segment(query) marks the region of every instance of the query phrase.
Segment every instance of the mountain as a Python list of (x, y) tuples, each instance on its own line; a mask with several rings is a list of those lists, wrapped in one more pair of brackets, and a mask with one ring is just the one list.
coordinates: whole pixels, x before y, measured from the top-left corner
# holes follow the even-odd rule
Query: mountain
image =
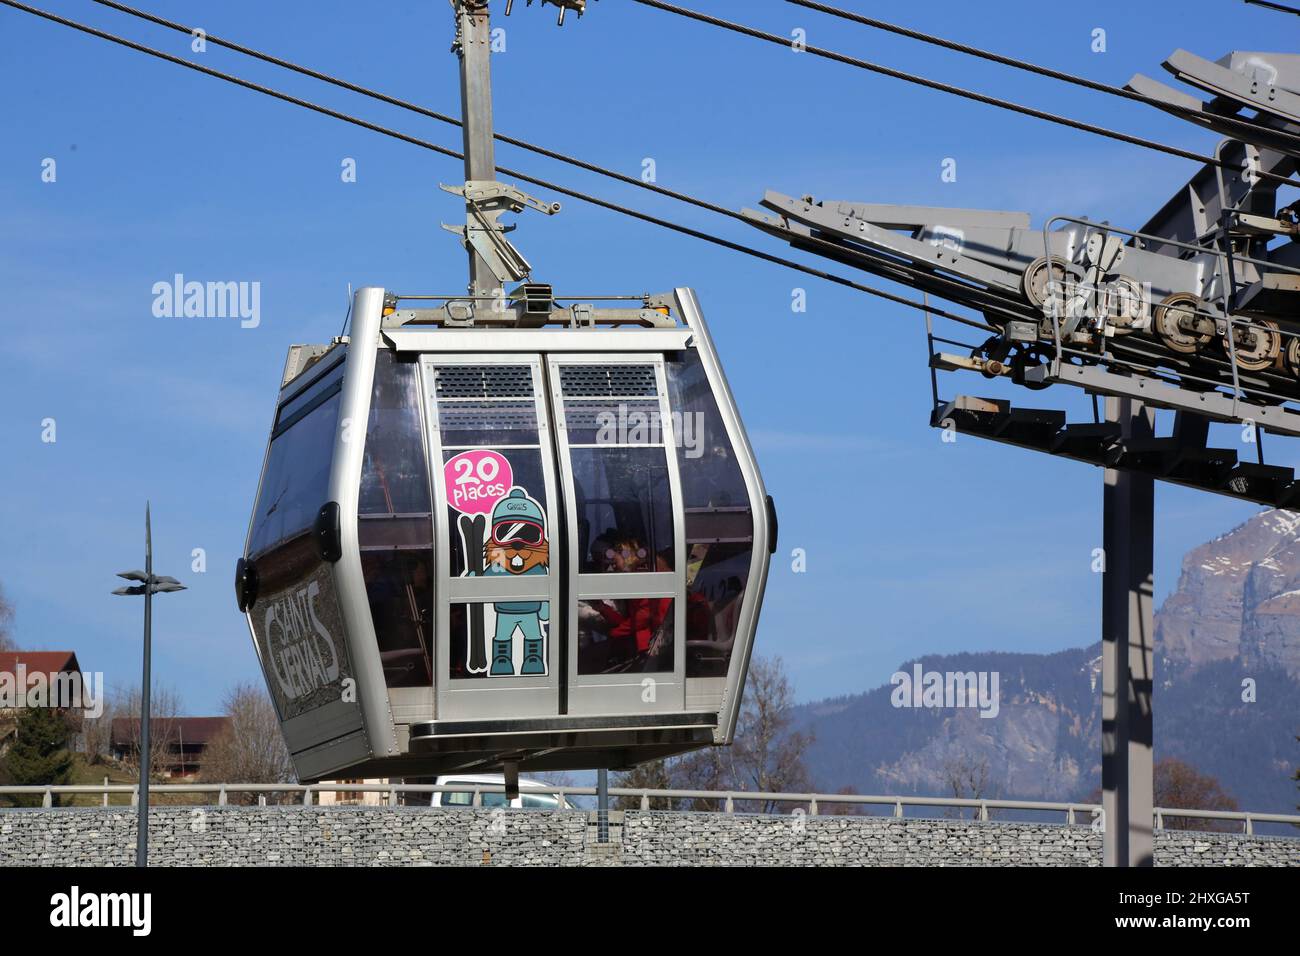
[[(1156, 757), (1175, 756), (1217, 778), (1245, 810), (1293, 813), (1299, 798), (1293, 776), (1300, 754), (1300, 576), (1300, 515), (1270, 510), (1185, 555), (1178, 587), (1156, 614)], [(925, 656), (902, 663), (899, 673), (914, 674), (997, 674), (999, 706), (996, 717), (981, 717), (978, 708), (895, 706), (898, 701), (918, 702), (915, 689), (888, 684), (864, 693), (801, 705), (795, 718), (800, 728), (815, 735), (806, 760), (817, 789), (833, 792), (847, 786), (862, 794), (952, 795), (955, 777), (969, 796), (971, 776), (987, 772), (986, 796), (1035, 800), (1083, 800), (1100, 785), (1100, 648), (1100, 644), (1043, 655), (996, 652)]]
[(1193, 549), (1184, 559), (1178, 589), (1163, 605), (1157, 619), (1157, 644), (1172, 661), (1196, 665), (1213, 661), (1236, 660), (1246, 667), (1277, 665), (1294, 678), (1300, 678), (1300, 515), (1282, 511), (1267, 511), (1222, 536)]

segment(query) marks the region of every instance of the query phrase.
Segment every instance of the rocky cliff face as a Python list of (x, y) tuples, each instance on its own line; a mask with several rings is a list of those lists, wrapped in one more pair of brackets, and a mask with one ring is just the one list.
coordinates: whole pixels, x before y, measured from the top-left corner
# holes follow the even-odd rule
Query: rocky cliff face
[[(1300, 674), (1300, 515), (1269, 510), (1186, 555), (1178, 587), (1156, 614), (1157, 673), (1156, 722), (1157, 756), (1176, 756), (1214, 776), (1248, 809), (1292, 813), (1298, 798), (1291, 776), (1300, 757)], [(894, 707), (890, 687), (801, 707), (800, 720), (817, 738), (809, 753), (809, 767), (819, 788), (834, 790), (847, 785), (862, 793), (953, 795), (955, 781), (987, 769), (986, 796), (1054, 800), (1083, 799), (1100, 785), (1100, 644), (1048, 655), (991, 653), (920, 657), (924, 671), (999, 672), (1001, 705), (997, 718), (985, 719), (972, 709)]]
[(953, 796), (955, 783), (968, 797), (976, 787), (986, 796), (1044, 800), (1071, 799), (1100, 774), (1099, 726), (1100, 710), (1096, 678), (1099, 661), (1096, 647), (1047, 655), (995, 653), (924, 657), (899, 669), (911, 673), (914, 663), (931, 673), (998, 673), (1000, 706), (996, 717), (985, 718), (974, 708), (897, 708), (891, 700), (895, 688), (889, 685), (861, 694), (803, 707), (800, 718), (816, 736), (808, 758), (813, 777), (820, 787), (834, 790), (847, 784), (860, 793)]
[(1272, 664), (1282, 667), (1291, 677), (1300, 678), (1300, 515), (1275, 510), (1262, 513), (1232, 531), (1191, 551), (1184, 559), (1179, 585), (1157, 614), (1156, 639), (1161, 654), (1173, 662), (1197, 665), (1213, 661), (1237, 659), (1246, 667)]

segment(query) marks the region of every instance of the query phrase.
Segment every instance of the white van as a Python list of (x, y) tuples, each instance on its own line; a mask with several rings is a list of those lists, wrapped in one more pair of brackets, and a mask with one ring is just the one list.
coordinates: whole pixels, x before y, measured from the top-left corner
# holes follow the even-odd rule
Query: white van
[(429, 794), (432, 806), (451, 807), (473, 807), (475, 786), (498, 788), (493, 791), (485, 791), (480, 794), (480, 806), (485, 807), (507, 807), (533, 809), (577, 809), (567, 798), (561, 805), (557, 794), (535, 791), (548, 785), (522, 777), (518, 780), (520, 793), (514, 800), (508, 801), (500, 788), (504, 787), (505, 779), (501, 774), (456, 774), (437, 777), (433, 782), (437, 786), (465, 788)]

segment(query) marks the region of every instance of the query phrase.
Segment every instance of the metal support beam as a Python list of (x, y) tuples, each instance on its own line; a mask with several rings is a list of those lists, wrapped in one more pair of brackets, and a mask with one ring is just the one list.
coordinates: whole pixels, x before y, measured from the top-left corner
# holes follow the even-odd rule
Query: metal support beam
[(597, 771), (597, 843), (609, 843), (609, 793), (608, 770), (602, 768)]
[[(1153, 576), (1154, 478), (1140, 473), (1106, 468), (1104, 492), (1104, 560), (1102, 614), (1102, 782), (1104, 818), (1103, 862), (1108, 866), (1153, 866)], [(1120, 424), (1123, 440), (1144, 441), (1154, 437), (1154, 411), (1135, 399), (1106, 397), (1106, 420)]]
[(151, 650), (152, 598), (155, 582), (152, 570), (152, 543), (150, 507), (146, 504), (146, 552), (144, 594), (143, 652), (140, 728), (140, 774), (137, 829), (136, 867), (143, 868), (148, 866), (149, 810), (150, 800), (149, 787), (151, 768)]
[[(460, 67), (465, 175), (467, 182), (492, 182), (496, 177), (493, 125), (491, 73), (491, 29), (487, 0), (454, 0), (457, 19), (456, 51), (459, 57)], [(493, 297), (500, 294), (501, 285), (486, 261), (479, 254), (471, 243), (467, 243), (470, 272), (469, 291), (471, 295)], [(474, 216), (471, 202), (466, 204), (468, 228), (473, 229)]]

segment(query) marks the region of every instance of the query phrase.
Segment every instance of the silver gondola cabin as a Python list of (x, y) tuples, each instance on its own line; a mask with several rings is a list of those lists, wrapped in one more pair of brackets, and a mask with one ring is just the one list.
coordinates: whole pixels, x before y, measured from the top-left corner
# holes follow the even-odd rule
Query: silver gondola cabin
[(545, 286), (525, 285), (495, 315), (466, 322), (467, 300), (403, 299), (376, 287), (355, 294), (350, 333), (327, 346), (293, 346), (289, 354), (236, 588), (300, 780), (311, 781), (340, 775), (409, 778), (467, 769), (535, 770), (621, 767), (732, 740), (776, 531), (775, 515), (694, 293), (689, 288), (633, 301), (563, 304)]

